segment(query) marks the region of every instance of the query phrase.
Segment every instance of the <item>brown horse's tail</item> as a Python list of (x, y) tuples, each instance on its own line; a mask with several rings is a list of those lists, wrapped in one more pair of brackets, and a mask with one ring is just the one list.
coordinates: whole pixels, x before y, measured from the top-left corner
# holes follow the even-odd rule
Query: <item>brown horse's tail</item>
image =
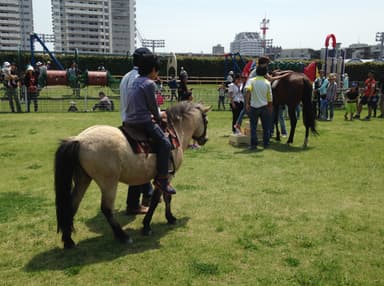
[(57, 224), (57, 232), (62, 232), (63, 234), (70, 234), (73, 230), (73, 220), (74, 212), (72, 204), (72, 181), (76, 167), (79, 165), (79, 149), (80, 145), (79, 141), (70, 139), (66, 140), (63, 140), (57, 150), (55, 156), (55, 168), (54, 173), (55, 191), (56, 199), (55, 197)]
[(314, 110), (312, 104), (312, 85), (308, 78), (304, 77), (303, 80), (303, 84), (304, 90), (302, 99), (303, 109), (303, 121), (306, 128), (310, 129), (313, 134), (318, 135), (318, 133), (316, 129), (316, 123)]

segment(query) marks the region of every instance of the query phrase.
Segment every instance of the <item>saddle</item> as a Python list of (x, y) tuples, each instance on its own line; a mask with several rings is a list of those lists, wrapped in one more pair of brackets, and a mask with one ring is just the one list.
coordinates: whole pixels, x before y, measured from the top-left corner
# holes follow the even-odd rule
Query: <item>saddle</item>
[[(134, 153), (138, 154), (143, 153), (147, 154), (151, 153), (155, 153), (153, 143), (151, 139), (141, 130), (132, 126), (126, 124), (119, 127), (129, 143)], [(161, 124), (160, 126), (164, 133), (168, 135), (169, 140), (171, 144), (171, 150), (178, 148), (181, 144), (179, 139), (176, 134), (174, 127), (168, 124)]]

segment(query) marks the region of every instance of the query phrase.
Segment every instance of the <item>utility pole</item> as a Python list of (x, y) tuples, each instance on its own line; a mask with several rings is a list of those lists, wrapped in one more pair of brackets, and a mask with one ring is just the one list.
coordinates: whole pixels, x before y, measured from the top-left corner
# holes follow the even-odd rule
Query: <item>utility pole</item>
[(266, 52), (267, 41), (266, 38), (266, 32), (269, 28), (269, 19), (264, 18), (260, 24), (260, 28), (262, 31), (262, 43), (263, 53), (265, 56)]

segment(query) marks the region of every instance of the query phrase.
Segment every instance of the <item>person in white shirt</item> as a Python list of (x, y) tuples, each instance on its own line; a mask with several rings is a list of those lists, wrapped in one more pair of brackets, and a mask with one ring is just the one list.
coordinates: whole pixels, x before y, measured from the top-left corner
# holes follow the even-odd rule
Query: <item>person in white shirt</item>
[(242, 91), (242, 82), (241, 75), (237, 73), (234, 77), (234, 82), (228, 85), (228, 95), (230, 103), (230, 107), (232, 111), (232, 130), (233, 134), (237, 134), (237, 131), (235, 127), (236, 123), (244, 104), (244, 97)]

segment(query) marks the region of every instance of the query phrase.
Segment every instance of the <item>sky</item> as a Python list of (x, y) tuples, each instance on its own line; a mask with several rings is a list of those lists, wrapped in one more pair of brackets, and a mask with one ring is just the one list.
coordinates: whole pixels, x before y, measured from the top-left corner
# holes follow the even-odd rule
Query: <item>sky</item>
[[(240, 1), (220, 0), (136, 0), (136, 15), (137, 27), (143, 39), (165, 39), (165, 48), (157, 48), (156, 52), (195, 53), (211, 53), (213, 46), (220, 44), (225, 48), (225, 52), (229, 52), (230, 42), (234, 40), (236, 34), (240, 32), (261, 32), (260, 23), (264, 17), (270, 20), (269, 28), (267, 32), (267, 39), (273, 39), (273, 46), (280, 46), (284, 49), (299, 48), (309, 48), (317, 50), (325, 47), (325, 39), (328, 34), (334, 34), (338, 43), (343, 47), (358, 43), (373, 45), (377, 43), (375, 37), (377, 32), (384, 32), (384, 22), (383, 18), (384, 0), (372, 0), (368, 2), (339, 0), (308, 1), (300, 0), (244, 0)], [(35, 33), (52, 33), (51, 8), (51, 0), (33, 0), (34, 20)]]

